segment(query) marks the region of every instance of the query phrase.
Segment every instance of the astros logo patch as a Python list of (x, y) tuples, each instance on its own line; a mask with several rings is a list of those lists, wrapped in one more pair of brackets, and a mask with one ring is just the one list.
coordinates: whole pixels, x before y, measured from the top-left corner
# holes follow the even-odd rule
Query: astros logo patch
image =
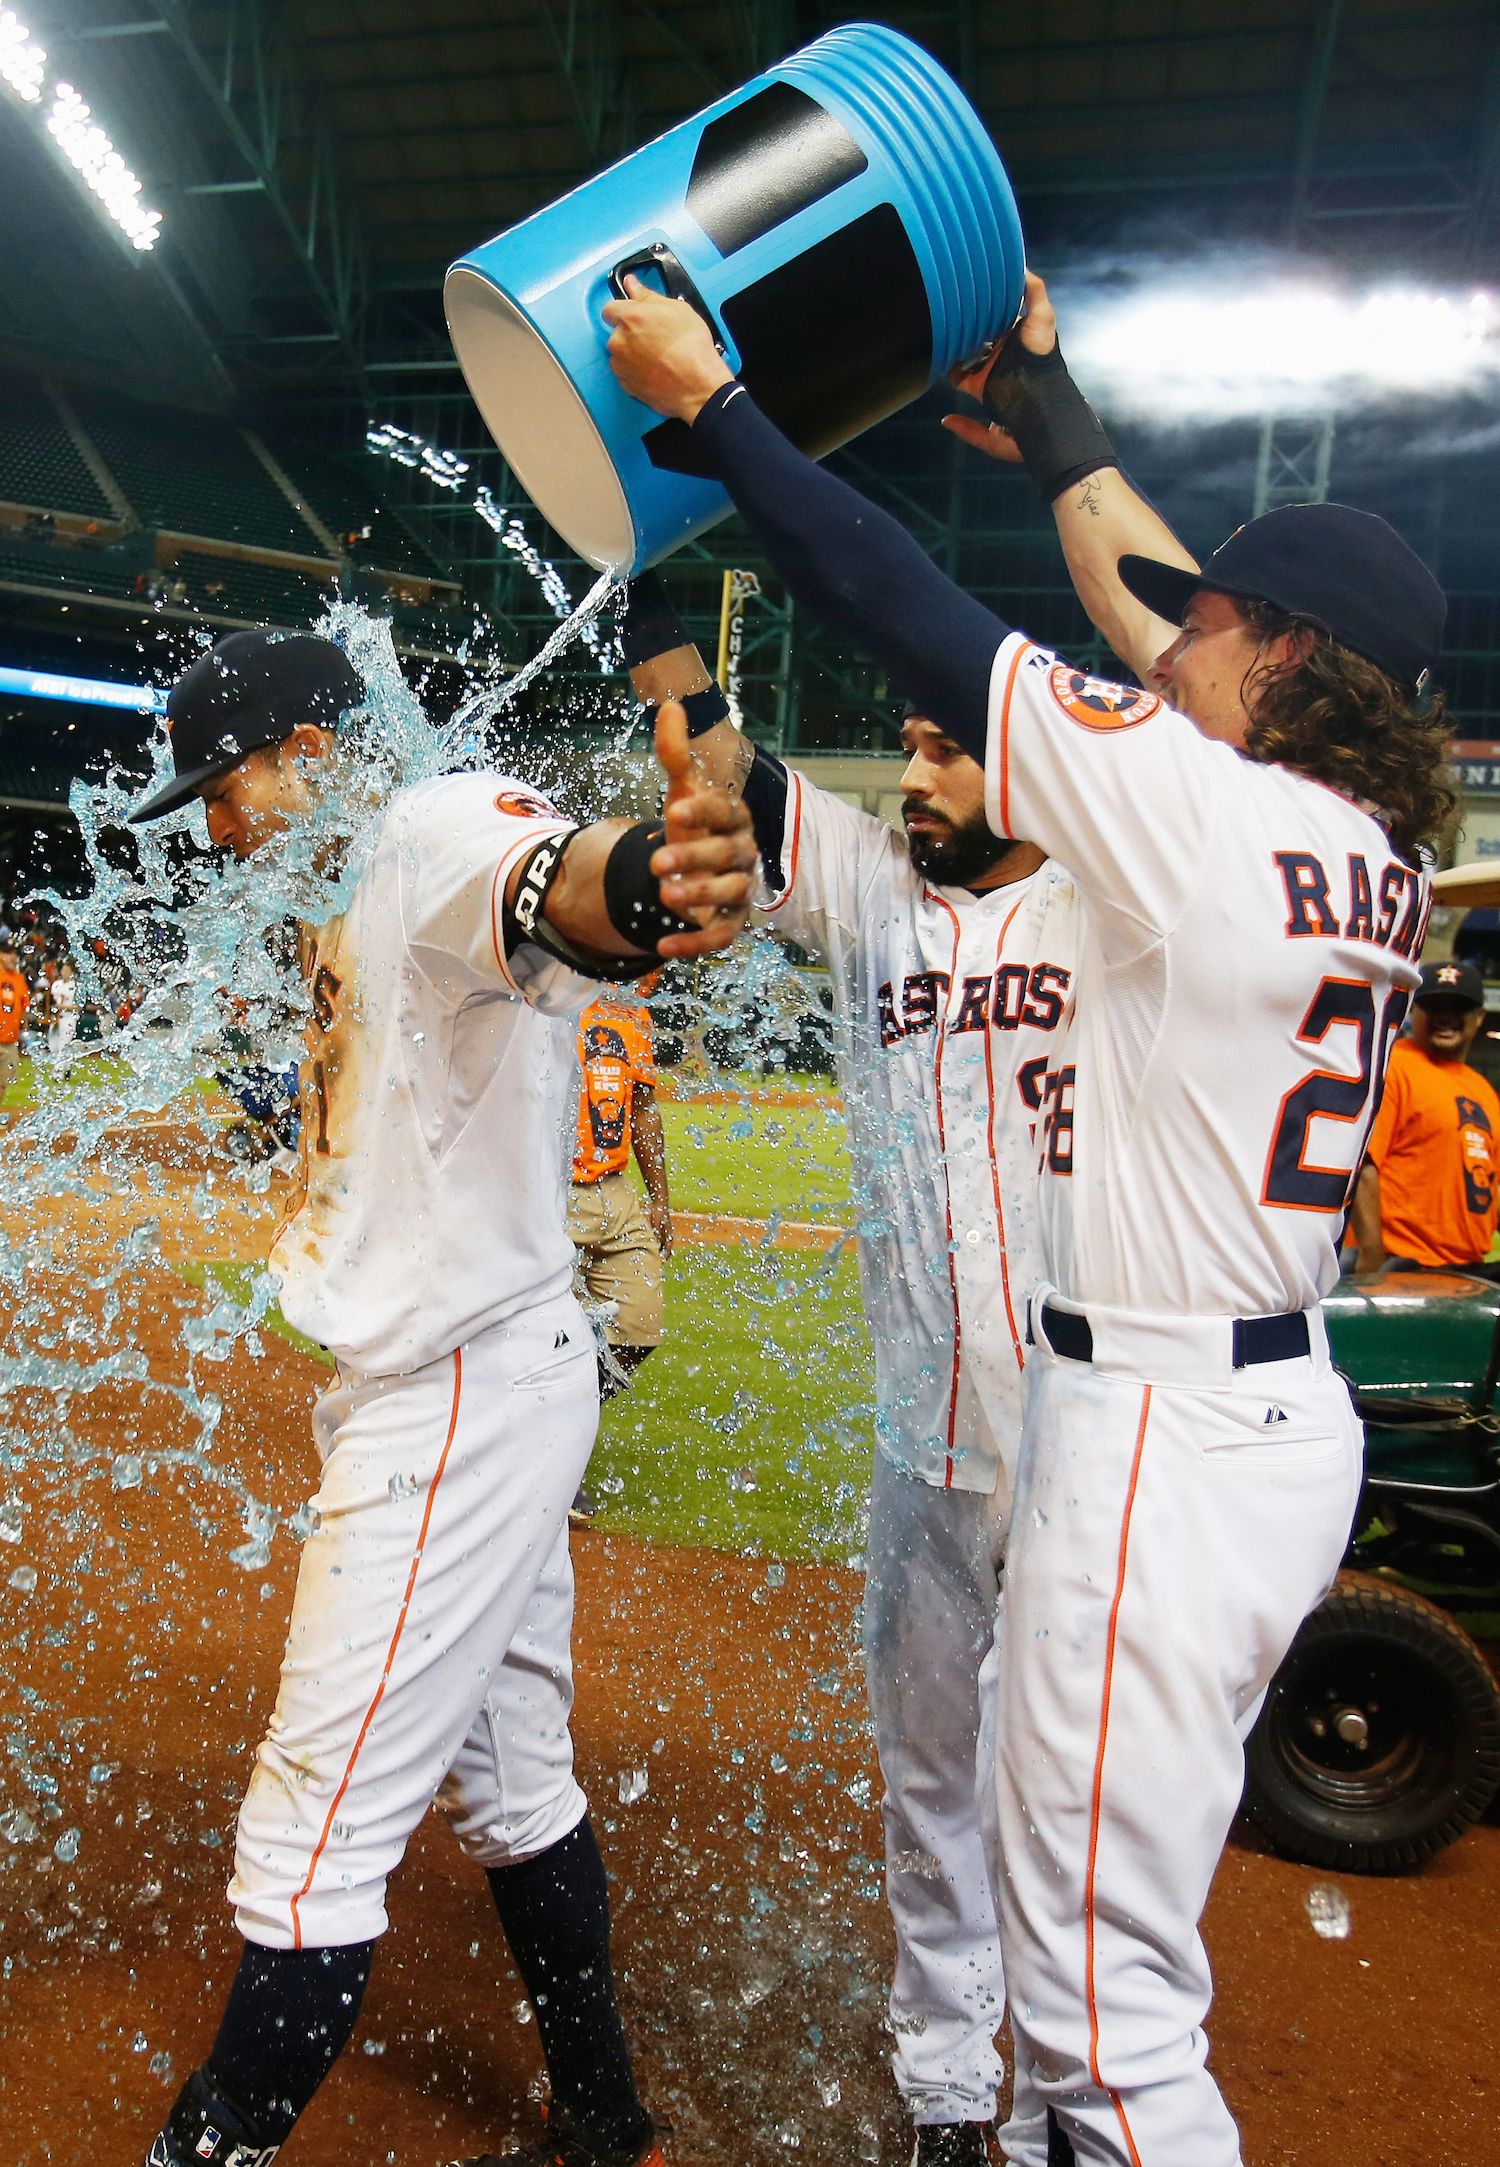
[(1093, 677), (1071, 665), (1058, 662), (1049, 670), (1049, 689), (1057, 705), (1075, 722), (1090, 730), (1105, 731), (1137, 726), (1161, 709), (1161, 700), (1151, 692)]
[(507, 790), (498, 794), (495, 799), (495, 808), (502, 813), (522, 818), (559, 817), (556, 808), (540, 796), (523, 790)]

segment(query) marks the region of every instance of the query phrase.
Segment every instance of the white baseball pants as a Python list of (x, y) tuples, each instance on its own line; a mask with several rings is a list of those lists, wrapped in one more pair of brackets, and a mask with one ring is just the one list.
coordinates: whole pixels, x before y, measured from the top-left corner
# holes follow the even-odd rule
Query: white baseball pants
[(320, 1522), (303, 1549), (276, 1706), (242, 1807), (230, 1896), (241, 1933), (265, 1947), (339, 1946), (375, 1938), (386, 1928), (385, 1885), (420, 1817), (438, 1796), (466, 1852), (486, 1867), (534, 1856), (569, 1834), (587, 1808), (572, 1771), (570, 1642), (573, 1594), (566, 1514), (592, 1450), (598, 1411), (594, 1337), (570, 1292), (484, 1332), (453, 1354), (403, 1377), (342, 1377), (318, 1402), (313, 1425), (324, 1468), (314, 1503)]
[[(992, 2120), (1003, 2071), (994, 2038), (1004, 2016), (1005, 1987), (989, 1860), (994, 1743), (980, 1695), (980, 1671), (992, 1645), (1010, 1508), (1008, 1476), (991, 1495), (940, 1487), (903, 1472), (877, 1450), (871, 1487), (863, 1632), (867, 1684), (885, 1790), (883, 1809), (887, 1894), (896, 1936), (896, 1961), (890, 2000), (894, 2076), (908, 2110), (918, 2126)], [(1014, 2127), (1036, 2131), (1044, 2148), (1044, 2109), (1027, 2087), (1024, 2063), (1018, 2068)]]
[[(995, 1692), (997, 1896), (1013, 2023), (1044, 2101), (1053, 2107), (1079, 2161), (1133, 2167), (1239, 2167), (1239, 2135), (1205, 2063), (1210, 1974), (1197, 1926), (1243, 1786), (1242, 1744), (1295, 1631), (1337, 1573), (1357, 1500), (1363, 1436), (1314, 1314), (1312, 1356), (1232, 1370), (1228, 1320), (1131, 1320), (1090, 1309), (1095, 1362), (1068, 1361), (1039, 1341), (1028, 1365), (1028, 1405), (996, 1658), (984, 1681)], [(1032, 2125), (1003, 2135), (1015, 2167), (1044, 2167), (1046, 2152)]]

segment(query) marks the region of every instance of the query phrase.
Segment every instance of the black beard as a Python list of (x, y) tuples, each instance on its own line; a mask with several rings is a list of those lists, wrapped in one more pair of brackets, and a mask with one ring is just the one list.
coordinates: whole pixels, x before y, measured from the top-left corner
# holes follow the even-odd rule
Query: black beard
[(936, 832), (926, 830), (906, 831), (911, 864), (925, 878), (938, 885), (970, 887), (997, 869), (1018, 846), (1013, 840), (997, 838), (981, 814), (966, 822), (947, 826)]

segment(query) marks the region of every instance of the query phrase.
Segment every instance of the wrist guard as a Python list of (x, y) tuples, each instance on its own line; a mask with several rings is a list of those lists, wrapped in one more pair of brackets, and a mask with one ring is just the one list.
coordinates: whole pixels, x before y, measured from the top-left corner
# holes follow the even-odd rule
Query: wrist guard
[(619, 626), (623, 658), (627, 669), (634, 668), (689, 643), (689, 637), (658, 574), (649, 570), (632, 580), (626, 588)]
[(663, 823), (639, 821), (623, 832), (614, 844), (604, 866), (603, 885), (605, 908), (616, 933), (633, 947), (650, 951), (641, 968), (655, 968), (657, 942), (669, 934), (695, 930), (691, 924), (666, 908), (661, 901), (660, 886), (650, 867), (650, 858), (666, 839)]
[(731, 717), (729, 703), (723, 691), (716, 682), (682, 697), (681, 703), (687, 716), (687, 733), (690, 740), (701, 736)]
[(1052, 503), (1069, 485), (1104, 467), (1117, 467), (1121, 464), (1105, 429), (1069, 373), (1059, 347), (1044, 355), (1033, 354), (1015, 339), (991, 371), (984, 388), (983, 403), (994, 419), (1013, 437), (1045, 503)]
[[(503, 905), (502, 932), (507, 956), (524, 941), (583, 976), (609, 982), (627, 982), (651, 972), (660, 965), (653, 945), (659, 934), (652, 935), (652, 953), (635, 956), (596, 952), (569, 941), (545, 916), (545, 903), (577, 830), (570, 830), (544, 838), (524, 861), (514, 900)], [(637, 832), (631, 828), (616, 844), (605, 864), (605, 902), (612, 925), (620, 926), (619, 914), (610, 899), (610, 872), (621, 845)], [(691, 928), (664, 910), (647, 863), (645, 876), (664, 932)], [(643, 857), (647, 860), (665, 832), (658, 827)]]

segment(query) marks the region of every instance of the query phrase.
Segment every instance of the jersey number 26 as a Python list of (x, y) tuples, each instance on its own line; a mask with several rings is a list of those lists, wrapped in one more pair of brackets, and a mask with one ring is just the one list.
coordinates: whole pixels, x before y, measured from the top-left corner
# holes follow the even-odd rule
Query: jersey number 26
[[(1325, 978), (1314, 996), (1297, 1036), (1302, 1044), (1322, 1045), (1335, 1025), (1351, 1028), (1356, 1034), (1358, 1074), (1317, 1068), (1283, 1097), (1266, 1162), (1262, 1201), (1269, 1206), (1341, 1214), (1347, 1207), (1379, 1101), (1388, 1049), (1406, 1014), (1410, 997), (1404, 989), (1394, 989), (1387, 997), (1377, 1026), (1374, 992), (1368, 981)], [(1333, 1168), (1307, 1162), (1313, 1120), (1335, 1121), (1357, 1126), (1357, 1141), (1350, 1166)]]

